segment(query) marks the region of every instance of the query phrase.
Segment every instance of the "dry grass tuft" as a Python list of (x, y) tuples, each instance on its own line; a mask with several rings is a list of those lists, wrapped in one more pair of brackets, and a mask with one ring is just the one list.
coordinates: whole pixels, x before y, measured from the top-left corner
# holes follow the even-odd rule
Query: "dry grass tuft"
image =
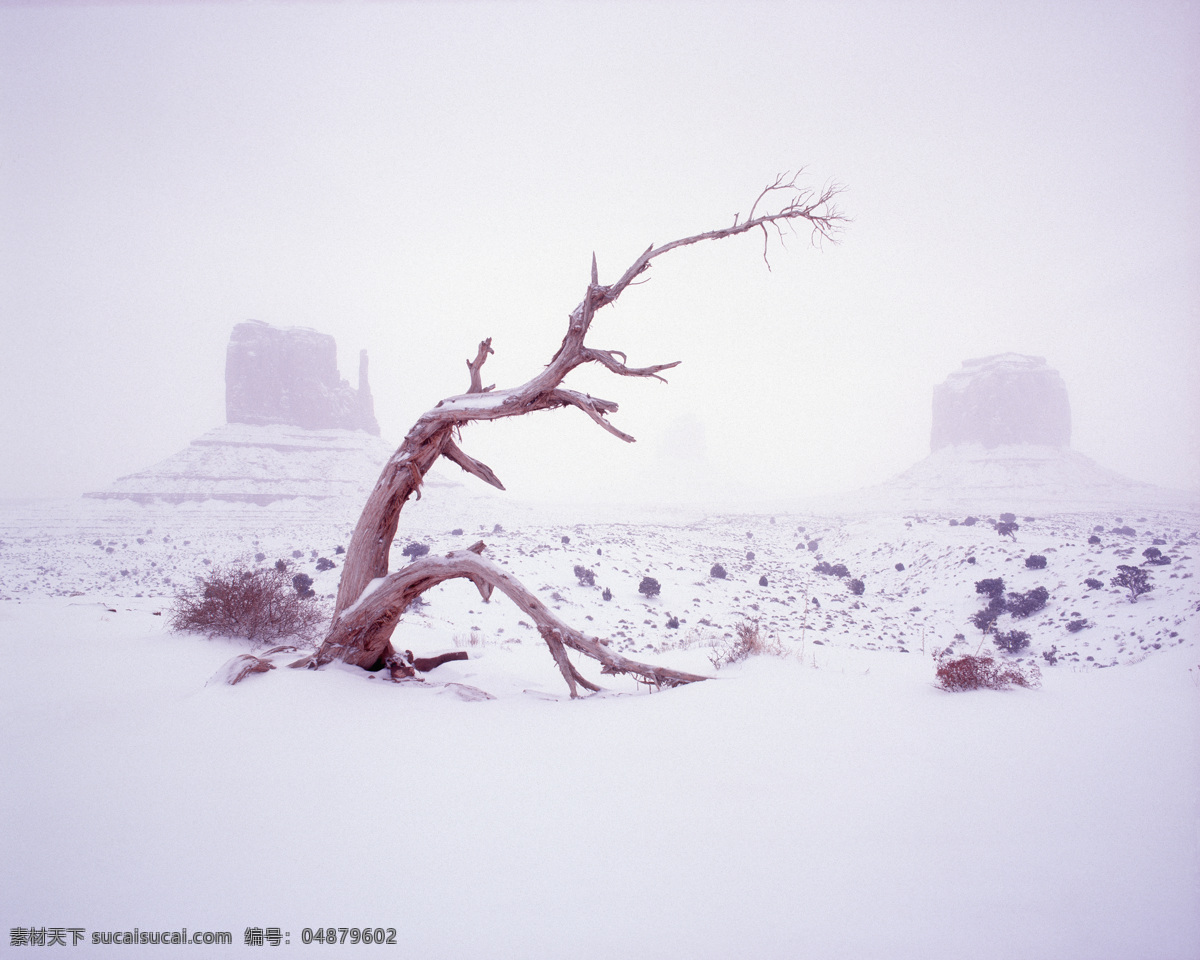
[(732, 640), (723, 638), (713, 645), (713, 649), (708, 658), (716, 669), (746, 660), (752, 656), (767, 654), (781, 657), (784, 651), (778, 640), (769, 640), (761, 637), (758, 621), (741, 621), (735, 627), (735, 636)]

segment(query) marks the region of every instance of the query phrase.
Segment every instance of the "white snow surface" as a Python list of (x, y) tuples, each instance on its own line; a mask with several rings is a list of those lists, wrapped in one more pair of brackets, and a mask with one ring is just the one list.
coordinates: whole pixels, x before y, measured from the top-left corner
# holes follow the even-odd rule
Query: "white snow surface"
[[(607, 690), (572, 702), (544, 644), (503, 596), (485, 604), (469, 583), (446, 583), (402, 619), (394, 642), (422, 656), (461, 646), (472, 658), (440, 666), (422, 683), (394, 684), (355, 669), (273, 670), (230, 687), (205, 683), (249, 644), (168, 630), (169, 599), (215, 564), (292, 562), (329, 605), (356, 513), (313, 500), (270, 505), (11, 502), (0, 506), (0, 927), (83, 927), (89, 955), (129, 955), (129, 946), (92, 946), (96, 930), (230, 930), (232, 947), (202, 947), (197, 956), (246, 956), (246, 927), (280, 927), (291, 943), (266, 952), (309, 957), (326, 949), (300, 943), (304, 927), (396, 927), (398, 946), (345, 946), (322, 955), (470, 957), (1175, 958), (1200, 957), (1200, 594), (1194, 576), (1200, 517), (1190, 510), (1068, 509), (1020, 517), (1015, 543), (960, 512), (723, 514), (554, 508), (457, 495), (406, 505), (393, 558), (412, 540), (444, 552), (477, 541), (568, 621), (633, 657), (706, 673), (714, 680), (657, 693), (575, 662)], [(999, 575), (1013, 591), (1046, 585), (1052, 599), (1038, 615), (1001, 626), (1029, 631), (1041, 688), (949, 694), (934, 686), (934, 648), (976, 649), (974, 581)], [(708, 657), (738, 622), (754, 619), (784, 652), (716, 670)], [(1171, 564), (1148, 567), (1156, 589), (1134, 603), (1108, 583), (1118, 564), (1137, 564), (1155, 539)], [(867, 586), (861, 598), (813, 565), (841, 562)], [(658, 598), (638, 594), (642, 576), (661, 581)], [(595, 587), (580, 586), (573, 566), (595, 570)], [(1046, 556), (1045, 569), (1026, 568), (1028, 554)]]

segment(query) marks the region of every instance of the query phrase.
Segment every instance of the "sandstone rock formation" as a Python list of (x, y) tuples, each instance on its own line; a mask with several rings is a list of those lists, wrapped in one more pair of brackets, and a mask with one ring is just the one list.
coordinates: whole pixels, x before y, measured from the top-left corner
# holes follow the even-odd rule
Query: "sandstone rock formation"
[(1047, 366), (1044, 358), (1008, 353), (963, 362), (962, 369), (951, 374), (944, 383), (934, 388), (931, 451), (960, 444), (980, 444), (986, 448), (1015, 444), (1031, 444), (1061, 448), (1070, 447), (1071, 419), (1066, 387), (1058, 372)]
[(254, 319), (234, 326), (226, 355), (226, 422), (258, 425), (279, 424), (312, 430), (335, 429), (361, 430), (377, 436), (381, 433), (373, 411), (373, 403), (367, 381), (367, 362), (365, 350), (360, 354), (359, 385), (357, 390), (341, 379), (337, 367), (335, 338), (306, 328), (279, 329)]

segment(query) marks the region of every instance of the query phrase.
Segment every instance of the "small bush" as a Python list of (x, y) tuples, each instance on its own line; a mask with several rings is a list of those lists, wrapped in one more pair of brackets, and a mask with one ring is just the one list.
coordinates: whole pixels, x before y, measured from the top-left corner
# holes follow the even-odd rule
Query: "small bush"
[(937, 682), (945, 690), (955, 692), (979, 689), (1006, 689), (1013, 685), (1029, 688), (1040, 686), (1040, 672), (1034, 664), (1024, 666), (1018, 663), (998, 663), (989, 656), (968, 655), (939, 661), (936, 671)]
[(1025, 566), (1030, 569), (1044, 569), (1047, 563), (1046, 557), (1042, 555), (1030, 555), (1025, 558)]
[(319, 608), (307, 597), (294, 590), (286, 573), (273, 568), (252, 570), (225, 567), (215, 569), (198, 581), (195, 592), (176, 596), (169, 623), (174, 630), (192, 630), (214, 636), (242, 637), (257, 642), (293, 637), (308, 640), (325, 619)]
[(848, 587), (851, 594), (857, 596), (862, 596), (865, 591), (865, 583), (860, 579), (855, 578), (850, 580), (848, 584)]
[(998, 598), (1003, 596), (1005, 586), (1002, 578), (988, 578), (975, 582), (975, 593), (993, 598)]
[(1094, 589), (1099, 589), (1103, 587), (1103, 583), (1099, 580), (1094, 578), (1086, 578), (1084, 584), (1089, 590)]
[(1090, 535), (1087, 541), (1089, 545), (1100, 545), (1101, 541), (1099, 537), (1095, 535)]
[(953, 527), (958, 526), (960, 522), (956, 519), (950, 519), (949, 521), (949, 525)]
[(610, 589), (606, 587), (602, 593), (602, 599), (605, 601), (611, 601), (613, 596), (613, 595)]
[(595, 586), (595, 571), (580, 565), (574, 565), (573, 572), (580, 586)]
[(299, 550), (293, 550), (292, 555), (293, 559), (299, 559), (303, 557), (303, 552)]
[(720, 579), (724, 579), (727, 577), (727, 573), (724, 567), (718, 563), (719, 564), (714, 564), (710, 571), (710, 577)]
[(280, 573), (286, 573), (288, 569), (288, 561), (279, 558), (274, 565), (275, 570)]
[(1155, 538), (1151, 541), (1154, 545), (1159, 546), (1166, 545), (1166, 540), (1162, 538)]
[(402, 549), (402, 555), (414, 559), (428, 554), (430, 549), (429, 545), (417, 542), (410, 542)]
[(753, 561), (755, 558), (755, 553), (752, 551), (747, 551), (745, 558), (748, 561)]
[(301, 598), (311, 598), (316, 595), (312, 589), (313, 579), (303, 572), (292, 577), (292, 584), (295, 591)]
[(1029, 646), (1030, 640), (1029, 633), (1015, 630), (1006, 632), (998, 632), (993, 636), (993, 641), (997, 647), (1007, 653), (1014, 654)]
[(451, 536), (462, 536), (464, 532), (462, 528), (454, 528), (451, 532)]
[(761, 587), (768, 587), (768, 579), (765, 575), (761, 575), (758, 584)]
[(1001, 522), (1010, 523), (1014, 523), (1016, 520), (1016, 515), (1010, 512), (1006, 512), (1001, 514), (999, 518)]
[(316, 563), (316, 570), (319, 572), (323, 572), (334, 568), (335, 566), (334, 562), (324, 557), (320, 557)]
[(897, 562), (895, 565), (895, 570), (899, 572), (903, 572), (906, 568), (902, 562)]
[(266, 560), (266, 555), (260, 552), (255, 554), (254, 558), (256, 562), (262, 562)]
[(1058, 662), (1057, 651), (1056, 644), (1048, 650), (1042, 652), (1042, 656), (1046, 663), (1052, 666)]
[(978, 522), (978, 518), (973, 516), (969, 516), (963, 520), (962, 524), (969, 527), (974, 525)]
[(678, 629), (680, 625), (680, 620), (676, 617), (672, 616), (668, 618), (666, 623), (666, 627), (670, 629)]
[(988, 606), (978, 611), (970, 617), (970, 622), (985, 635), (990, 633), (999, 617), (1005, 610), (1004, 600), (998, 597), (993, 597), (989, 602)]
[(1076, 633), (1091, 625), (1087, 619), (1076, 619), (1069, 622), (1066, 627), (1067, 631), (1071, 633)]
[(1156, 547), (1153, 546), (1143, 551), (1143, 555), (1146, 559), (1145, 562), (1150, 565), (1165, 565), (1171, 562), (1170, 557), (1164, 554)]
[(1136, 536), (1136, 531), (1129, 526), (1113, 527), (1110, 533), (1131, 537)]
[(341, 545), (336, 545), (334, 551), (335, 555), (342, 555), (346, 553), (345, 548)]
[(1015, 534), (1019, 529), (1019, 525), (1011, 521), (1002, 521), (996, 525), (996, 532), (1001, 536), (1009, 536), (1015, 542), (1016, 538)]
[(1118, 565), (1118, 574), (1110, 580), (1110, 585), (1129, 590), (1130, 603), (1135, 603), (1138, 597), (1153, 590), (1154, 586), (1149, 581), (1149, 572), (1136, 567), (1125, 565)]
[(807, 541), (807, 547), (808, 551), (813, 552), (817, 550), (819, 545), (818, 541), (814, 540)]
[(1025, 618), (1041, 610), (1049, 599), (1049, 593), (1045, 587), (1040, 586), (1024, 593), (1012, 592), (1008, 593), (1008, 599), (1005, 605), (1008, 612), (1018, 618)]
[(972, 565), (976, 564), (976, 557), (972, 555), (967, 557), (966, 560), (967, 563)]
[(661, 586), (657, 580), (648, 576), (643, 578), (638, 587), (639, 592), (648, 598), (652, 598), (660, 594)]

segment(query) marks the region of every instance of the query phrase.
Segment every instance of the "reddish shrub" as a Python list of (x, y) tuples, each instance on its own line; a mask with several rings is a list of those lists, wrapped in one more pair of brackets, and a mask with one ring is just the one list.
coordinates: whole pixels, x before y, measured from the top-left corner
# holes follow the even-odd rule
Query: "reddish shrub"
[(999, 663), (989, 656), (978, 656), (968, 654), (939, 661), (936, 672), (937, 682), (943, 689), (954, 692), (984, 688), (989, 689), (1006, 689), (1013, 685), (1029, 688), (1040, 686), (1041, 679), (1040, 672), (1035, 664), (1023, 665), (1016, 663)]
[(324, 620), (324, 613), (311, 599), (311, 590), (307, 597), (300, 593), (286, 573), (274, 568), (252, 570), (216, 568), (204, 578), (197, 578), (196, 590), (176, 596), (170, 623), (174, 630), (191, 630), (212, 635), (240, 637), (259, 642), (291, 637), (310, 639)]

